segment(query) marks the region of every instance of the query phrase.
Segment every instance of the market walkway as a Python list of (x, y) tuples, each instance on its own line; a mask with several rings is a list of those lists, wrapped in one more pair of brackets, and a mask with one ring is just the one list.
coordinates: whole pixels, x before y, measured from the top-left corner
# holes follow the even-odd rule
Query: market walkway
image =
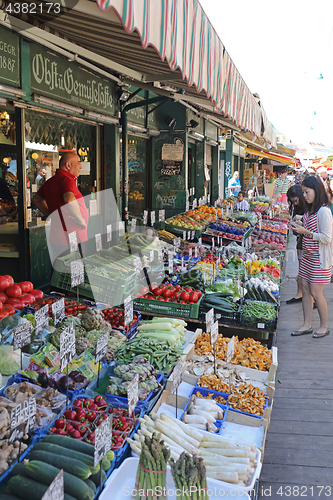
[[(266, 442), (264, 461), (260, 478), (259, 499), (269, 499), (277, 500), (302, 497), (314, 499), (333, 498), (333, 365), (332, 360), (333, 338), (333, 284), (325, 285), (324, 293), (328, 304), (328, 324), (331, 329), (331, 335), (314, 340), (310, 334), (299, 337), (291, 337), (290, 332), (302, 325), (302, 303), (287, 305), (285, 301), (294, 296), (296, 289), (297, 262), (295, 262), (295, 239), (289, 242), (282, 287), (281, 305), (277, 331), (278, 363), (275, 394), (271, 421)], [(319, 326), (318, 312), (314, 309), (312, 324), (314, 329)]]

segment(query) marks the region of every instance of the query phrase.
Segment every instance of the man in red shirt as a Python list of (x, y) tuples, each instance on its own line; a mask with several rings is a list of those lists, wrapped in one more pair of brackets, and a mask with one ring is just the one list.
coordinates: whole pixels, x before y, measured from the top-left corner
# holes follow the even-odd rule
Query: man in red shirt
[(87, 239), (88, 211), (85, 204), (84, 199), (77, 187), (77, 177), (80, 175), (81, 165), (79, 157), (74, 151), (64, 153), (61, 158), (59, 163), (59, 167), (54, 176), (44, 183), (32, 199), (33, 204), (46, 216), (50, 216), (51, 222), (51, 229), (48, 243), (52, 250), (52, 261), (69, 249), (69, 233), (76, 231), (77, 239), (78, 243), (84, 243)]

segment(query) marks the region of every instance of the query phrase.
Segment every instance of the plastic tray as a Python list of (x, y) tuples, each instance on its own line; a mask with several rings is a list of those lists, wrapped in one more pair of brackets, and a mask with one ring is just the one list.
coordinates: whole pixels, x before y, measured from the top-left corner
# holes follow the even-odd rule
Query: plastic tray
[[(220, 435), (223, 430), (223, 422), (225, 421), (227, 414), (229, 406), (216, 403), (223, 411), (223, 417), (221, 420), (217, 420), (214, 424), (215, 426), (219, 428), (218, 435), (219, 433)], [(199, 389), (196, 385), (192, 391), (189, 397), (189, 400), (184, 409), (184, 410), (181, 415), (180, 418), (181, 419), (183, 415), (187, 410), (189, 403), (190, 405), (190, 400), (192, 395), (197, 393), (198, 392), (204, 396), (208, 396), (208, 392), (213, 392), (206, 389), (200, 388)]]
[[(277, 326), (278, 314), (278, 308), (276, 304), (270, 303), (267, 302), (267, 306), (274, 307), (276, 308), (276, 316), (273, 320), (269, 320), (262, 318), (253, 318), (245, 317), (242, 313), (242, 308), (240, 311), (240, 326), (247, 328), (251, 328), (260, 330), (271, 331), (275, 331)], [(251, 302), (260, 302), (252, 300), (245, 299), (244, 304)]]
[[(128, 399), (125, 397), (118, 396), (106, 393), (105, 394), (107, 403), (110, 404), (115, 405), (119, 402), (127, 405)], [(163, 388), (158, 391), (154, 393), (155, 392), (150, 392), (148, 396), (145, 400), (139, 401), (141, 400), (138, 401), (137, 406), (139, 408), (146, 408), (149, 403), (150, 400), (157, 395), (158, 395), (162, 392)], [(163, 381), (164, 375), (160, 373), (157, 377), (157, 382), (158, 382), (163, 385)], [(111, 376), (113, 375), (113, 371), (114, 367), (112, 367), (112, 373), (109, 375)]]
[(185, 318), (198, 319), (200, 304), (203, 298), (203, 295), (197, 303), (191, 304), (184, 304), (169, 302), (154, 300), (149, 299), (139, 298), (134, 301), (135, 308), (141, 311), (145, 311), (153, 313), (160, 314), (167, 316), (175, 316)]

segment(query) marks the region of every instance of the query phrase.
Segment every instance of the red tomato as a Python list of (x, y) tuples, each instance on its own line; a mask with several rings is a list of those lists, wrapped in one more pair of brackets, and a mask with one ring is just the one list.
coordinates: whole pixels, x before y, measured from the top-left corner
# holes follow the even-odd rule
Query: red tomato
[(199, 296), (197, 292), (195, 291), (193, 291), (190, 295), (190, 302), (195, 303), (197, 303), (199, 299)]
[(184, 288), (185, 291), (190, 293), (194, 290), (190, 287), (188, 286)]
[(137, 292), (137, 293), (134, 294), (134, 297), (138, 297), (136, 298), (141, 297), (141, 294)]
[(164, 290), (160, 287), (156, 287), (153, 292), (155, 296), (161, 296), (163, 291)]
[(2, 311), (1, 313), (0, 311), (0, 321), (4, 318), (8, 316), (7, 312)]
[(8, 298), (6, 294), (2, 292), (0, 292), (0, 302), (5, 303)]
[(3, 304), (3, 307), (2, 311), (7, 313), (8, 316), (14, 315), (15, 313), (15, 309), (12, 305), (5, 303), (7, 304)]
[(154, 292), (155, 289), (158, 288), (157, 285), (150, 285), (149, 290), (150, 292)]
[(13, 280), (12, 276), (8, 275), (4, 275), (5, 279), (6, 277), (9, 282), (9, 286), (12, 285), (14, 285), (14, 278)]
[(147, 287), (142, 286), (140, 290), (140, 294), (143, 295), (147, 293), (149, 292), (147, 291), (149, 291)]
[(29, 293), (27, 293), (23, 295), (18, 299), (20, 300), (25, 304), (23, 305), (34, 304), (32, 303), (36, 302), (36, 298), (31, 294)]
[(0, 292), (4, 292), (10, 285), (11, 284), (10, 281), (7, 276), (0, 276)]
[(170, 298), (172, 294), (171, 290), (167, 288), (165, 288), (162, 292), (163, 297), (166, 298)]
[(23, 293), (29, 293), (32, 289), (33, 291), (33, 284), (29, 281), (25, 281), (18, 283), (18, 284), (22, 290)]
[(6, 290), (6, 295), (10, 298), (17, 298), (21, 296), (22, 295), (22, 291), (19, 285), (17, 284), (13, 284), (15, 285), (10, 285)]
[(175, 301), (176, 301), (180, 300), (181, 296), (181, 293), (177, 291), (173, 293), (173, 297)]
[(183, 291), (180, 296), (181, 301), (188, 302), (190, 297), (190, 295), (187, 291)]
[(0, 302), (0, 313), (2, 311), (3, 307), (3, 305), (1, 301)]
[(197, 290), (196, 293), (198, 294), (199, 300), (200, 298), (202, 295), (202, 294), (201, 290)]
[(181, 289), (181, 286), (178, 284), (176, 284), (174, 288), (176, 289), (174, 290), (178, 290), (177, 291)]
[(25, 305), (22, 301), (16, 298), (8, 298), (5, 304), (3, 305), (8, 305), (8, 304), (12, 306), (16, 309), (21, 310), (23, 310)]
[(36, 300), (42, 300), (44, 296), (44, 294), (41, 290), (37, 290), (33, 289), (30, 292), (31, 294), (35, 296)]

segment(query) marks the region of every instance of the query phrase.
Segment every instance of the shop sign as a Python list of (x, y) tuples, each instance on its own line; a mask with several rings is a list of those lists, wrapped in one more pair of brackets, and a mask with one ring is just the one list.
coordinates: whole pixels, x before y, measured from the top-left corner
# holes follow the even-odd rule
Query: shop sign
[(62, 102), (66, 102), (72, 105), (100, 112), (104, 114), (114, 115), (114, 84), (106, 79), (101, 77), (75, 62), (70, 62), (64, 57), (56, 54), (37, 44), (31, 44), (30, 52), (31, 76), (31, 90), (37, 93)]
[(6, 29), (1, 27), (0, 30), (0, 83), (6, 84), (18, 87), (20, 84), (20, 69), (19, 65), (20, 61), (19, 46), (19, 36), (16, 34)]

